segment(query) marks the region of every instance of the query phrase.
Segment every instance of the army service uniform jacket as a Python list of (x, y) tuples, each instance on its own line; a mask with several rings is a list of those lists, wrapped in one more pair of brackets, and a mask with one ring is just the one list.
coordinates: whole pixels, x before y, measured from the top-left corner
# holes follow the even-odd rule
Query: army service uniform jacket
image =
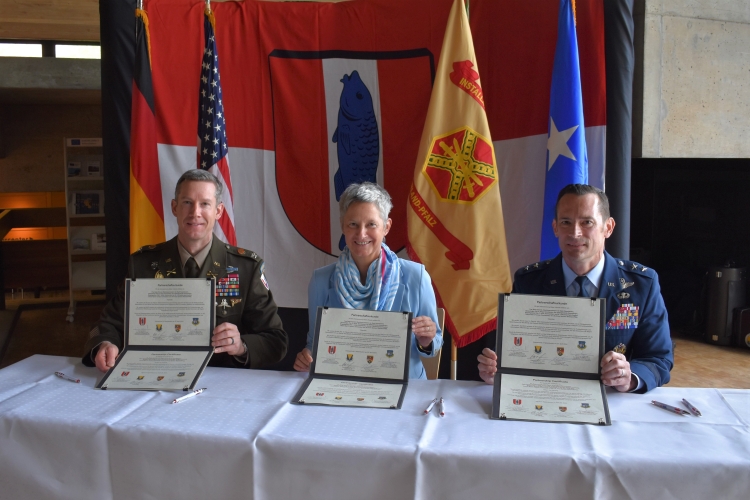
[[(606, 300), (605, 352), (609, 352), (621, 343), (626, 346), (625, 355), (630, 364), (631, 371), (637, 375), (642, 382), (641, 393), (668, 383), (673, 362), (672, 346), (666, 310), (656, 272), (635, 262), (616, 259), (604, 252), (605, 262), (598, 296)], [(562, 265), (562, 253), (553, 259), (523, 267), (515, 273), (513, 291), (518, 293), (565, 296), (566, 291)]]
[[(263, 273), (263, 260), (253, 252), (228, 245), (214, 237), (210, 251), (202, 267), (200, 277), (215, 277), (217, 282), (231, 274), (239, 276), (239, 295), (216, 297), (216, 325), (226, 322), (236, 324), (243, 341), (247, 344), (248, 354), (244, 364), (226, 353), (213, 354), (208, 366), (258, 368), (278, 362), (285, 356), (288, 344), (288, 338), (277, 312), (277, 308)], [(176, 237), (164, 243), (142, 248), (130, 256), (128, 278), (184, 278)], [(100, 318), (97, 334), (96, 328), (86, 344), (82, 362), (88, 366), (93, 366), (92, 350), (103, 341), (108, 341), (123, 349), (124, 287), (120, 286), (117, 294), (106, 306)], [(217, 296), (220, 291), (217, 286)]]

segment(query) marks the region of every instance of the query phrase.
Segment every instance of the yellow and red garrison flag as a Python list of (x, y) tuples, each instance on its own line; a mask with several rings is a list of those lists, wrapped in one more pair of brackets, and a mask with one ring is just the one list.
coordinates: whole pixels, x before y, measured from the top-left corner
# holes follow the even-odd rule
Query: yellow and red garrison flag
[(496, 328), (498, 293), (511, 291), (512, 283), (509, 267), (496, 161), (485, 110), (482, 90), (468, 21), (463, 0), (455, 0), (449, 17), (420, 146), (413, 180), (408, 199), (407, 219), (408, 227), (408, 251), (411, 258), (425, 265), (432, 278), (439, 306), (446, 310), (446, 325), (457, 347), (465, 346)]
[(165, 240), (164, 220), (156, 138), (156, 125), (150, 54), (150, 40), (148, 30), (148, 18), (146, 12), (136, 8), (136, 44), (132, 97), (130, 148), (130, 253), (145, 245), (160, 243)]

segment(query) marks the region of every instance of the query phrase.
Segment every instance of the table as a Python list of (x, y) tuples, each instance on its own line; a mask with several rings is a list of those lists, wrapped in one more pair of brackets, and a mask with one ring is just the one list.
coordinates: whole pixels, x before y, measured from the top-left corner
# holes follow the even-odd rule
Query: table
[[(176, 393), (95, 390), (97, 370), (81, 366), (79, 359), (36, 355), (0, 371), (0, 498), (140, 499), (235, 498), (279, 499), (536, 498), (747, 498), (750, 484), (750, 390), (660, 388), (645, 395), (609, 393), (612, 427), (489, 420), (492, 388), (472, 381), (410, 381), (402, 410), (301, 406), (288, 403), (303, 381), (306, 374), (252, 370), (208, 368), (198, 385), (209, 388), (204, 394), (179, 404), (170, 404)], [(702, 418), (673, 415), (649, 404), (652, 398), (674, 404), (684, 396), (704, 412)], [(447, 399), (447, 417), (422, 414), (428, 402), (437, 395)], [(82, 379), (80, 385), (53, 376), (56, 370)]]

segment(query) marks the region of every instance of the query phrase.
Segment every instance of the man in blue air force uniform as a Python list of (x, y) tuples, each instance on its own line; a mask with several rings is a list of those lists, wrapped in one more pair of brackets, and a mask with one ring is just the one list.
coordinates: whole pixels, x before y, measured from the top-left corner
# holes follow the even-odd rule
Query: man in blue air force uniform
[[(553, 259), (523, 267), (515, 273), (513, 292), (530, 294), (598, 297), (606, 300), (605, 353), (601, 362), (603, 383), (621, 392), (645, 392), (668, 382), (673, 364), (672, 346), (666, 310), (660, 290), (657, 274), (651, 269), (638, 263), (614, 258), (604, 250), (604, 242), (613, 232), (615, 221), (610, 216), (608, 199), (602, 191), (589, 185), (571, 184), (562, 189), (558, 197), (553, 228), (562, 252)], [(480, 377), (491, 385), (497, 370), (497, 355), (486, 347), (478, 357)]]

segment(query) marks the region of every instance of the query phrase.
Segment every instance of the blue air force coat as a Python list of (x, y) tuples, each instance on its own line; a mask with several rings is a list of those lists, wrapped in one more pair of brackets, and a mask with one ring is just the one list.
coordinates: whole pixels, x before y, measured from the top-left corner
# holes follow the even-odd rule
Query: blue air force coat
[[(432, 345), (432, 351), (428, 353), (422, 353), (418, 350), (416, 338), (412, 333), (410, 354), (409, 379), (426, 379), (426, 374), (419, 356), (430, 357), (435, 356), (442, 345), (442, 333), (438, 322), (436, 300), (430, 277), (423, 265), (401, 259), (401, 273), (400, 284), (393, 305), (392, 311), (411, 311), (414, 317), (421, 316), (429, 316), (437, 326), (437, 332)], [(317, 310), (318, 306), (344, 308), (334, 287), (333, 276), (336, 263), (315, 270), (309, 284), (308, 291), (308, 303), (309, 329), (307, 337), (307, 348), (312, 350)]]
[[(616, 259), (604, 252), (605, 262), (598, 297), (606, 299), (605, 352), (611, 351), (622, 342), (626, 347), (625, 355), (630, 363), (631, 369), (644, 383), (640, 391), (644, 392), (668, 383), (673, 363), (672, 346), (666, 310), (655, 271), (635, 262)], [(562, 253), (553, 259), (521, 268), (515, 273), (513, 291), (518, 293), (565, 296), (566, 292), (562, 264)]]

